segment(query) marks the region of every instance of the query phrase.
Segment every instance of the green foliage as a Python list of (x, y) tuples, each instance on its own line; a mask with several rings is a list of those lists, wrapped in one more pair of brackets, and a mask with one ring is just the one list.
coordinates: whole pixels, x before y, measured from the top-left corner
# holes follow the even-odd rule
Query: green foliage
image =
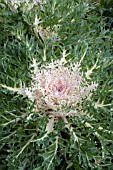
[(112, 28), (113, 24), (113, 1), (111, 0), (95, 0), (97, 1), (93, 0), (90, 0), (90, 3), (94, 4), (98, 13), (100, 14), (98, 15), (101, 15), (106, 18), (106, 24), (107, 22), (106, 27), (107, 28), (109, 28), (107, 27)]
[[(92, 79), (98, 83), (98, 87), (92, 97), (92, 102), (90, 101), (84, 102), (84, 111), (87, 114), (69, 118), (67, 118), (70, 127), (65, 126), (64, 120), (60, 120), (54, 124), (54, 131), (49, 134), (45, 131), (48, 120), (48, 115), (43, 116), (38, 110), (34, 111), (34, 104), (26, 98), (22, 96), (7, 90), (1, 87), (0, 92), (0, 163), (0, 169), (3, 170), (55, 170), (59, 169), (64, 170), (85, 170), (89, 169), (102, 170), (110, 170), (113, 166), (113, 65), (113, 51), (112, 47), (113, 41), (113, 32), (112, 27), (108, 28), (105, 16), (99, 15), (100, 8), (97, 8), (92, 4), (84, 0), (75, 0), (71, 1), (67, 0), (49, 0), (42, 7), (39, 3), (29, 10), (23, 4), (14, 10), (2, 0), (0, 3), (0, 46), (0, 83), (12, 87), (18, 87), (24, 82), (27, 87), (30, 87), (31, 79), (31, 74), (30, 65), (34, 57), (41, 63), (43, 63), (44, 50), (46, 47), (47, 63), (52, 59), (57, 59), (61, 57), (64, 48), (68, 54), (67, 59), (71, 62), (79, 62), (85, 51), (87, 52), (82, 63), (81, 63), (84, 73), (87, 69), (91, 69), (97, 60), (97, 68), (93, 70)], [(50, 27), (50, 32), (55, 32), (55, 25), (59, 26), (57, 32), (58, 38), (47, 37), (43, 39), (40, 34), (35, 32), (35, 27), (34, 23), (36, 15), (42, 22), (40, 23), (44, 31), (48, 27)], [(93, 107), (97, 101), (102, 104), (100, 107)], [(104, 1), (100, 1), (101, 5), (105, 5)]]

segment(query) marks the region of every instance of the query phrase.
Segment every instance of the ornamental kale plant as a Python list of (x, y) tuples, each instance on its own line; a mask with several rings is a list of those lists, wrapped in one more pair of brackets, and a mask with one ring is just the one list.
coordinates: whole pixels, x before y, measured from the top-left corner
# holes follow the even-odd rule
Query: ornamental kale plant
[(112, 27), (108, 28), (105, 17), (99, 13), (100, 9), (95, 6), (89, 1), (79, 0), (81, 1), (56, 0), (36, 1), (32, 0), (26, 1), (10, 1), (2, 0), (0, 4), (1, 11), (0, 16), (1, 45), (0, 56), (0, 69), (1, 73), (0, 78), (0, 104), (0, 169), (3, 170), (11, 169), (18, 170), (55, 170), (59, 169), (64, 170), (86, 170), (88, 169), (111, 170), (113, 166), (113, 66), (113, 61), (112, 38), (113, 34)]

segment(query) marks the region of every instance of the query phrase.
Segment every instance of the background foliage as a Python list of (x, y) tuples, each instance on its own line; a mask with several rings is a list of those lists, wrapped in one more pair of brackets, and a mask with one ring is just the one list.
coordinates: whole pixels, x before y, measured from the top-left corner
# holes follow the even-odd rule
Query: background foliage
[[(97, 91), (93, 94), (93, 101), (103, 103), (104, 105), (109, 104), (105, 107), (101, 107), (95, 108), (93, 104), (89, 101), (83, 106), (86, 111), (86, 115), (73, 118), (68, 120), (72, 126), (75, 133), (78, 137), (78, 141), (75, 140), (73, 133), (69, 131), (69, 129), (65, 127), (63, 122), (61, 121), (55, 124), (54, 131), (42, 140), (41, 138), (45, 133), (46, 124), (48, 120), (47, 116), (39, 117), (40, 113), (38, 111), (34, 113), (33, 110), (33, 104), (27, 98), (23, 100), (22, 96), (16, 94), (3, 88), (0, 89), (0, 160), (0, 169), (3, 170), (11, 169), (18, 170), (55, 170), (59, 169), (64, 170), (85, 170), (89, 169), (102, 170), (111, 170), (113, 167), (113, 102), (113, 46), (112, 9), (112, 2), (96, 1), (75, 0), (71, 1), (67, 0), (49, 0), (41, 7), (39, 3), (29, 10), (22, 4), (15, 10), (10, 7), (10, 4), (6, 4), (3, 0), (0, 3), (0, 33), (0, 84), (4, 84), (11, 87), (19, 87), (20, 83), (24, 82), (26, 86), (30, 86), (30, 69), (29, 65), (35, 57), (38, 61), (43, 62), (44, 50), (46, 47), (46, 53), (48, 62), (52, 58), (56, 59), (61, 57), (64, 48), (69, 54), (67, 58), (72, 62), (78, 62), (86, 50), (86, 55), (82, 63), (82, 68), (85, 72), (87, 68), (91, 68), (98, 59), (98, 68), (94, 70), (92, 78), (95, 81), (99, 84)], [(56, 32), (56, 25), (57, 27), (57, 37), (48, 37), (46, 32), (45, 38), (41, 37), (39, 33), (36, 33), (34, 23), (36, 16), (42, 21), (41, 24), (43, 31), (48, 27), (50, 28), (50, 32)]]

